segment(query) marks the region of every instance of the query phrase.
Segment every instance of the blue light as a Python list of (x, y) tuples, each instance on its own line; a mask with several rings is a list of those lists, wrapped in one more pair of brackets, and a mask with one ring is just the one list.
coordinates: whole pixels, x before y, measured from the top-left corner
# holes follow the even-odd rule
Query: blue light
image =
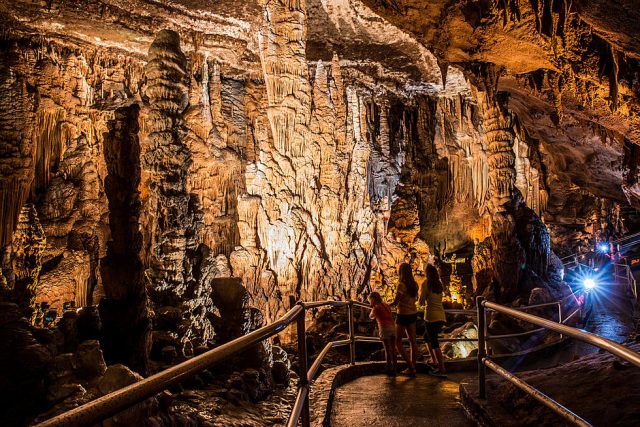
[(587, 278), (583, 280), (583, 284), (586, 289), (592, 289), (596, 287), (596, 283), (593, 279), (589, 278)]
[(601, 243), (598, 247), (601, 252), (604, 253), (608, 253), (609, 251), (609, 245), (605, 243)]

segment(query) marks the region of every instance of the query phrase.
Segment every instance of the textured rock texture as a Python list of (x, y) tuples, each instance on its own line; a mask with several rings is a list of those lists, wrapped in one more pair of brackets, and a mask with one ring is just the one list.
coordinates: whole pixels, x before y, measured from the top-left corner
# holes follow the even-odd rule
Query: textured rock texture
[[(68, 2), (11, 1), (0, 4), (0, 243), (3, 299), (17, 301), (28, 318), (43, 301), (60, 314), (64, 304), (99, 305), (102, 327), (99, 338), (108, 363), (124, 363), (143, 374), (149, 369), (148, 355), (166, 362), (190, 357), (196, 349), (224, 340), (216, 321), (225, 308), (219, 284), (240, 281), (246, 293), (241, 312), (258, 313), (266, 322), (289, 309), (290, 299), (360, 298), (374, 288), (389, 294), (395, 289), (397, 266), (406, 259), (419, 274), (428, 260), (456, 253), (467, 259), (459, 271), (466, 286), (505, 302), (528, 295), (533, 288), (549, 288), (554, 297), (559, 280), (557, 252), (564, 254), (590, 246), (590, 240), (633, 230), (640, 195), (637, 13), (632, 1), (617, 2), (604, 14), (604, 2), (263, 0), (230, 2), (86, 0), (81, 7)], [(259, 323), (257, 315), (239, 318), (234, 327), (246, 332)], [(447, 283), (450, 266), (441, 264)]]

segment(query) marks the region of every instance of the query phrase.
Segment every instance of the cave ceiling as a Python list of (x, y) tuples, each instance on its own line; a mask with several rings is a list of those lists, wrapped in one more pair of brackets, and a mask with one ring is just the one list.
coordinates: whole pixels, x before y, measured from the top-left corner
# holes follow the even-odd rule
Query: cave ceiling
[[(309, 62), (328, 61), (337, 53), (344, 73), (401, 91), (442, 91), (442, 71), (446, 74), (449, 63), (470, 72), (476, 63), (492, 63), (502, 71), (499, 89), (511, 94), (510, 107), (516, 112), (527, 132), (541, 144), (548, 157), (549, 184), (560, 182), (577, 186), (599, 196), (608, 196), (637, 203), (638, 190), (632, 181), (623, 192), (623, 143), (640, 144), (640, 122), (637, 75), (638, 71), (640, 2), (632, 0), (614, 2), (581, 0), (573, 2), (546, 0), (493, 2), (489, 1), (383, 0), (307, 0), (307, 58)], [(198, 50), (218, 59), (225, 74), (260, 77), (260, 67), (257, 38), (264, 12), (260, 1), (199, 1), (91, 0), (80, 2), (18, 0), (0, 3), (4, 23), (14, 31), (40, 35), (61, 42), (144, 59), (155, 34), (166, 27), (181, 33), (184, 52)]]

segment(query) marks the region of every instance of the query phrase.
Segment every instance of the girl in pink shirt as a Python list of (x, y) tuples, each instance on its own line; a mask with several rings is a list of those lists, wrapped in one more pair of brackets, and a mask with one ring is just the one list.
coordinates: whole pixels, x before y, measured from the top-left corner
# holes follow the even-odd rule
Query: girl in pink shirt
[(379, 335), (383, 343), (385, 351), (386, 367), (387, 376), (395, 376), (396, 371), (397, 359), (396, 352), (394, 346), (396, 332), (395, 324), (391, 310), (382, 300), (381, 295), (377, 292), (372, 292), (369, 296), (369, 301), (373, 307), (369, 317), (376, 320), (378, 325)]

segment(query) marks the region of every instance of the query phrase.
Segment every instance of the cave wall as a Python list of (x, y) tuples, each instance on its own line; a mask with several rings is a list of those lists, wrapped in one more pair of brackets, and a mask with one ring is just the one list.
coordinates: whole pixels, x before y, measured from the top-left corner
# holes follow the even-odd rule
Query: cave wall
[[(29, 164), (24, 173), (27, 178), (17, 188), (3, 192), (3, 199), (8, 201), (2, 209), (6, 221), (3, 225), (5, 256), (3, 271), (11, 287), (15, 282), (11, 266), (12, 253), (20, 250), (20, 244), (9, 231), (17, 227), (13, 219), (20, 210), (13, 205), (13, 198), (28, 198), (35, 207), (35, 214), (24, 218), (25, 226), (42, 227), (47, 240), (41, 261), (42, 267), (38, 281), (38, 301), (46, 299), (52, 307), (61, 310), (63, 302), (74, 301), (79, 306), (91, 303), (94, 291), (100, 294), (102, 286), (98, 263), (105, 255), (110, 233), (108, 222), (109, 211), (104, 185), (107, 174), (103, 142), (109, 121), (113, 120), (114, 110), (101, 106), (107, 99), (118, 104), (136, 90), (136, 83), (130, 81), (131, 62), (122, 57), (102, 57), (95, 52), (72, 49), (34, 38), (3, 38), (2, 53), (13, 60), (6, 61), (1, 78), (4, 83), (12, 82), (13, 92), (7, 91), (7, 99), (13, 99), (13, 94), (29, 103), (22, 109), (10, 102), (2, 106), (3, 117), (14, 119), (22, 134), (3, 136), (4, 162)], [(2, 185), (13, 185), (17, 174), (3, 176)], [(16, 144), (20, 150), (9, 150), (7, 144)]]
[[(158, 318), (174, 337), (208, 339), (213, 335), (204, 313), (213, 309), (206, 282), (213, 277), (241, 276), (255, 302), (271, 320), (288, 308), (288, 297), (309, 299), (357, 297), (370, 288), (371, 274), (381, 274), (392, 284), (398, 263), (415, 247), (424, 255), (448, 252), (485, 238), (488, 232), (489, 171), (481, 110), (472, 88), (458, 69), (449, 70), (449, 80), (460, 79), (462, 90), (410, 98), (343, 77), (338, 56), (330, 62), (308, 63), (302, 37), (297, 52), (279, 44), (281, 34), (304, 34), (304, 12), (284, 10), (277, 6), (263, 25), (262, 46), (264, 81), (223, 76), (216, 60), (204, 54), (183, 55), (177, 34), (159, 33), (146, 66), (132, 60), (129, 76), (114, 73), (122, 64), (116, 61), (100, 72), (111, 77), (90, 84), (83, 73), (74, 76), (71, 100), (41, 92), (42, 121), (32, 124), (41, 144), (51, 151), (33, 173), (39, 186), (32, 194), (48, 241), (38, 295), (58, 309), (69, 297), (81, 306), (105, 298), (119, 301), (135, 295), (141, 308), (147, 291)], [(56, 62), (44, 55), (32, 67), (43, 72), (35, 84), (63, 64), (83, 63), (86, 52), (64, 50)], [(534, 167), (516, 175), (526, 188), (539, 187)], [(89, 119), (77, 115), (75, 103), (83, 104)], [(297, 29), (292, 23), (291, 14), (298, 14)], [(51, 299), (51, 288), (64, 296)]]
[[(521, 278), (533, 274), (543, 279), (551, 256), (549, 238), (559, 247), (572, 240), (551, 223), (567, 221), (564, 208), (579, 198), (579, 217), (597, 218), (587, 224), (615, 221), (615, 211), (637, 185), (632, 72), (634, 58), (618, 62), (616, 73), (604, 59), (606, 45), (588, 38), (584, 24), (567, 19), (578, 38), (570, 38), (551, 10), (541, 18), (524, 3), (507, 11), (494, 7), (485, 21), (452, 3), (446, 28), (460, 18), (481, 28), (483, 47), (474, 58), (464, 51), (478, 45), (457, 38), (442, 51), (447, 32), (423, 34), (415, 26), (410, 28), (436, 55), (358, 2), (342, 7), (338, 2), (264, 1), (234, 12), (219, 4), (211, 16), (195, 6), (189, 18), (172, 23), (171, 12), (183, 17), (184, 10), (149, 4), (154, 16), (146, 19), (135, 6), (130, 14), (113, 5), (103, 11), (121, 36), (78, 25), (75, 37), (64, 33), (44, 39), (33, 34), (47, 19), (78, 22), (78, 14), (96, 14), (101, 2), (90, 1), (82, 13), (55, 1), (49, 12), (24, 2), (0, 10), (9, 28), (1, 36), (0, 91), (6, 95), (0, 103), (0, 139), (5, 155), (0, 158), (3, 288), (10, 293), (22, 288), (26, 305), (46, 301), (59, 311), (66, 300), (82, 305), (105, 301), (100, 310), (110, 331), (121, 328), (123, 319), (132, 319), (130, 342), (151, 344), (177, 343), (185, 354), (216, 335), (206, 315), (217, 310), (211, 296), (213, 278), (240, 277), (256, 305), (270, 321), (288, 309), (290, 299), (360, 298), (371, 288), (395, 286), (397, 265), (413, 252), (417, 270), (425, 259), (461, 251), (473, 257), (475, 287), (483, 291), (495, 277), (511, 299), (524, 289)], [(518, 78), (505, 77), (498, 34), (512, 39), (529, 31), (534, 35), (524, 46), (562, 42), (565, 56), (547, 58), (537, 47)], [(598, 54), (574, 80), (568, 69), (588, 41)], [(605, 111), (610, 121), (597, 125), (571, 101), (570, 88), (590, 111)], [(415, 9), (387, 8), (381, 14), (402, 28)], [(376, 57), (366, 63), (357, 45), (370, 37)], [(601, 59), (606, 92), (592, 79), (594, 63)], [(587, 205), (601, 199), (613, 186), (615, 202), (600, 202), (603, 208), (590, 210)], [(603, 181), (575, 169), (609, 170)], [(116, 334), (105, 350), (118, 360)], [(15, 17), (32, 15), (34, 27), (24, 27)], [(563, 71), (531, 72), (540, 64)], [(586, 93), (577, 89), (588, 76), (591, 85)], [(611, 119), (608, 95), (619, 113)], [(393, 28), (393, 41), (379, 28)], [(584, 189), (582, 196), (574, 196), (576, 182)], [(379, 49), (389, 41), (388, 58)], [(550, 237), (540, 216), (552, 226)], [(625, 129), (620, 113), (631, 118)], [(615, 73), (614, 90), (607, 82)], [(318, 24), (326, 14), (327, 28)], [(143, 359), (127, 363), (145, 366)], [(518, 225), (531, 232), (518, 234)]]

